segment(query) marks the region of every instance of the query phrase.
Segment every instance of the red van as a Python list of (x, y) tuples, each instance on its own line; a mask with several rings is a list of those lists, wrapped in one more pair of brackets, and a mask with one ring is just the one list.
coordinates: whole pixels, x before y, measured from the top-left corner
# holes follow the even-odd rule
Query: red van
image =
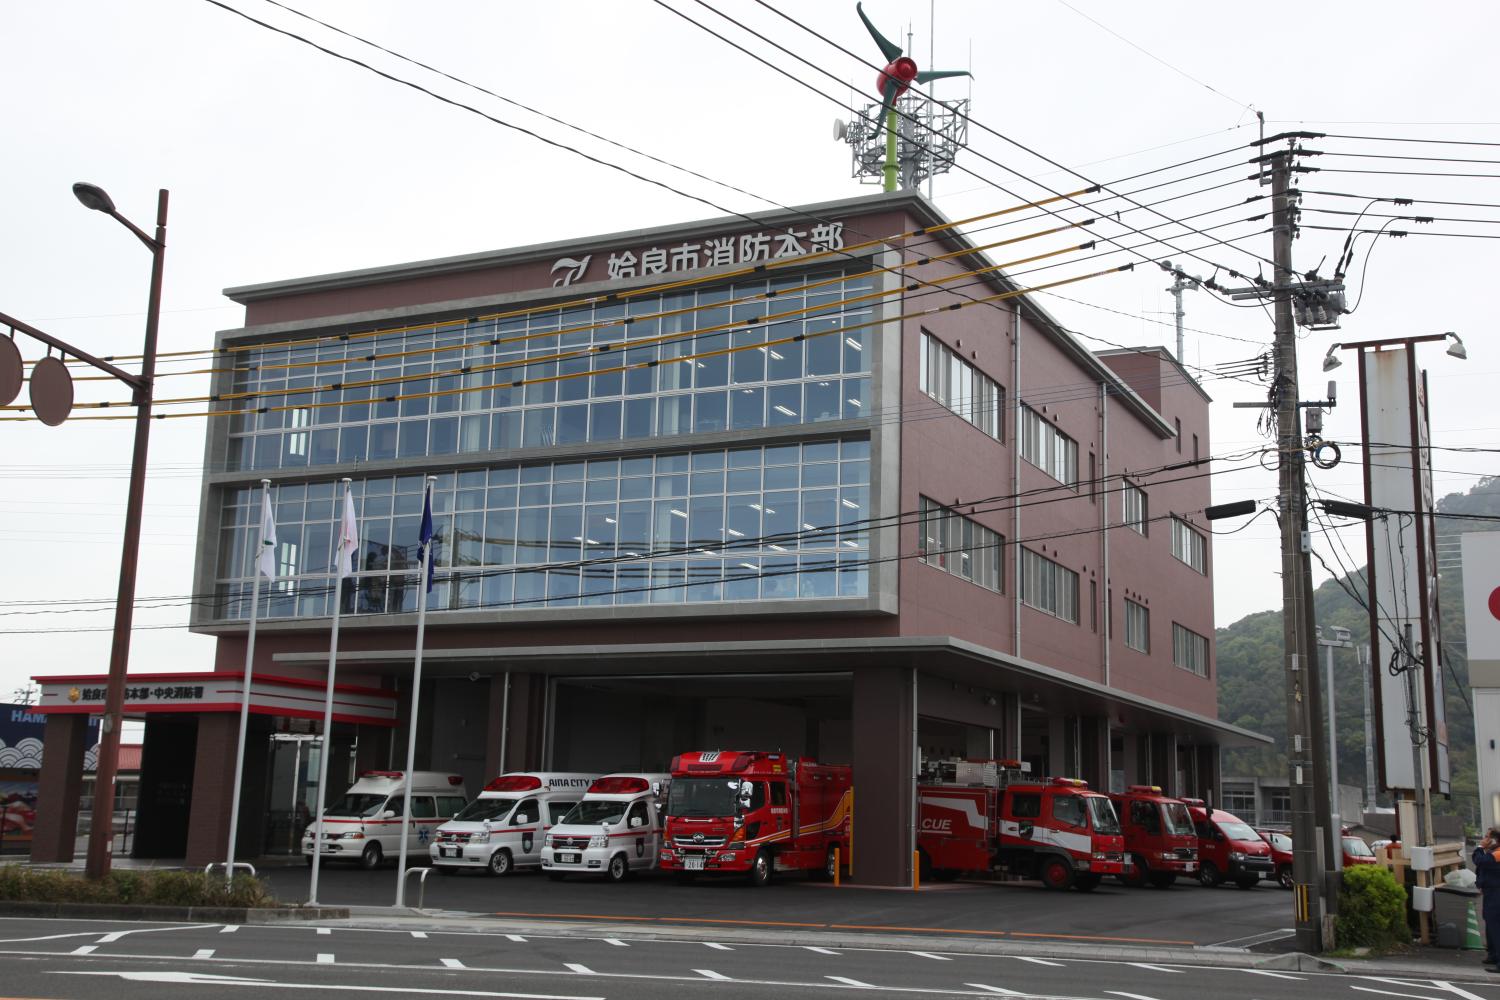
[(1282, 831), (1260, 829), (1256, 831), (1271, 847), (1275, 875), (1275, 879), (1282, 888), (1290, 889), (1294, 885), (1292, 843), (1290, 836)]
[(1184, 799), (1198, 834), (1199, 882), (1206, 887), (1213, 887), (1228, 879), (1243, 889), (1254, 888), (1262, 877), (1272, 878), (1274, 874), (1271, 846), (1235, 815), (1221, 810), (1210, 810), (1201, 799)]

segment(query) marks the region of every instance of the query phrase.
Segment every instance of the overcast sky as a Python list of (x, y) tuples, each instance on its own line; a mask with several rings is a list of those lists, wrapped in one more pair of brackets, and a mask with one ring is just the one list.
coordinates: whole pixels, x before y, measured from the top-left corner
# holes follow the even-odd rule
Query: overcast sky
[[(202, 349), (243, 314), (220, 294), (227, 286), (674, 223), (723, 213), (443, 103), (246, 21), (204, 0), (160, 0), (147, 4), (65, 0), (0, 6), (6, 156), (0, 169), (0, 309), (100, 355), (139, 351), (150, 256), (124, 229), (75, 203), (69, 185), (83, 178), (107, 188), (124, 214), (149, 229), (159, 186), (172, 192), (161, 350)], [(1269, 132), (1303, 128), (1356, 135), (1500, 142), (1493, 102), (1494, 4), (1446, 3), (1437, 17), (1413, 17), (1407, 3), (1269, 3), (1257, 5), (954, 2), (916, 3), (870, 0), (865, 9), (888, 36), (903, 42), (910, 21), (918, 62), (943, 70), (971, 65), (974, 120), (1096, 181), (1110, 182), (1249, 143), (1258, 136), (1249, 104), (1267, 113)], [(850, 114), (646, 0), (562, 4), (302, 2), (303, 11), (503, 95), (766, 199), (726, 190), (593, 141), (311, 24), (262, 0), (225, 0), (243, 11), (523, 126), (740, 212), (870, 193), (849, 178), (848, 148), (832, 140), (832, 120)], [(130, 448), (130, 422), (76, 422), (52, 429), (33, 423), (0, 423), (0, 677), (0, 701), (33, 674), (106, 671)], [(1376, 240), (1360, 307), (1339, 332), (1307, 334), (1300, 347), (1305, 397), (1322, 395), (1321, 357), (1331, 342), (1457, 330), (1469, 345), (1467, 363), (1424, 349), (1434, 388), (1433, 443), (1456, 447), (1490, 445), (1499, 429), (1488, 388), (1500, 374), (1493, 325), (1494, 240), (1417, 236)], [(207, 669), (213, 641), (174, 627), (187, 619), (204, 421), (170, 420), (153, 424), (132, 669)], [(1478, 178), (1320, 172), (1303, 179), (1305, 189), (1491, 204), (1370, 210), (1500, 220), (1500, 148), (1328, 138), (1309, 145), (1331, 152), (1462, 158), (1475, 163), (1323, 156), (1306, 162), (1329, 169), (1482, 173)], [(1127, 346), (1172, 343), (1166, 275), (1143, 269), (1073, 286), (1042, 301), (1073, 330)], [(977, 127), (957, 170), (936, 181), (936, 204), (952, 218), (979, 214), (1026, 199), (1087, 184)], [(715, 0), (715, 6), (846, 81), (838, 86), (688, 0), (666, 0), (843, 101), (867, 102), (874, 72), (749, 0)], [(1215, 542), (1218, 624), (1279, 603), (1275, 524), (1269, 516)], [(1190, 361), (1204, 369), (1257, 355), (1270, 345), (1270, 319), (1200, 291), (1187, 296)], [(1262, 444), (1253, 412), (1229, 404), (1265, 398), (1262, 385), (1213, 379), (1213, 453), (1225, 455)], [(875, 50), (848, 3), (775, 3), (815, 30), (872, 60)], [(1195, 226), (1249, 219), (1262, 207), (1228, 208), (1263, 191), (1249, 181), (1160, 206), (1177, 217), (1220, 208)], [(1437, 493), (1461, 490), (1498, 465), (1493, 454), (1437, 451)], [(1215, 500), (1272, 499), (1275, 474), (1254, 469), (1215, 476)], [(1345, 233), (1305, 230), (1295, 249), (1299, 271), (1337, 259)], [(1352, 364), (1336, 372), (1343, 404), (1327, 418), (1326, 437), (1358, 437)], [(1255, 257), (1218, 244), (1180, 262), (1205, 277), (1215, 263), (1255, 273)], [(1348, 448), (1344, 465), (1313, 476), (1321, 489), (1357, 498), (1361, 472)], [(1249, 149), (1117, 186), (1123, 191), (1248, 159)], [(1490, 223), (1394, 224), (1395, 229), (1500, 234)], [(1155, 192), (1161, 198), (1250, 174), (1248, 165)], [(203, 376), (172, 376), (158, 394), (191, 395), (207, 387)], [(1366, 201), (1318, 196), (1305, 206), (1357, 211)], [(124, 397), (105, 383), (81, 383), (80, 400)], [(1358, 295), (1369, 236), (1358, 241), (1350, 291)], [(1349, 216), (1307, 212), (1306, 225), (1349, 226)], [(1182, 250), (1210, 242), (1161, 229)], [(1269, 257), (1269, 235), (1236, 244)], [(1363, 534), (1347, 533), (1344, 545), (1362, 562)], [(1097, 260), (1047, 272), (1050, 278), (1097, 268)], [(969, 84), (944, 81), (937, 95), (964, 96)], [(1257, 229), (1247, 222), (1214, 232), (1226, 238)]]

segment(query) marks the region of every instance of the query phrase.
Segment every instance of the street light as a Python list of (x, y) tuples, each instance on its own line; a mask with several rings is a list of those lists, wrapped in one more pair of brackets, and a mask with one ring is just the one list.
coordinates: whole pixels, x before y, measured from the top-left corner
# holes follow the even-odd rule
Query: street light
[(159, 190), (154, 239), (121, 215), (107, 193), (95, 185), (80, 182), (73, 185), (73, 193), (86, 208), (108, 214), (139, 238), (152, 253), (153, 261), (143, 350), (139, 375), (122, 380), (131, 385), (137, 413), (108, 678), (95, 776), (93, 813), (85, 869), (87, 877), (98, 880), (109, 873), (112, 859), (114, 787), (117, 771), (138, 559), (164, 259), (169, 191)]

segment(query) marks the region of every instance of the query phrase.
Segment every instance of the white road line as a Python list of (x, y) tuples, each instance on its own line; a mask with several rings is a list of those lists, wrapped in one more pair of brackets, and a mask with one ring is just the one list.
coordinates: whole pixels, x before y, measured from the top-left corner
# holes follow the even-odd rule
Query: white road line
[(966, 983), (967, 986), (999, 995), (1024, 996), (1023, 992), (1003, 988), (981, 983)]
[(72, 951), (71, 954), (76, 955), (86, 955), (91, 953), (97, 949), (98, 945), (85, 945), (77, 948)]
[(1453, 993), (1468, 1000), (1484, 1000), (1474, 994), (1460, 988), (1447, 981), (1439, 980), (1432, 980), (1433, 984), (1445, 990)]
[(324, 927), (318, 927), (315, 932), (319, 935), (331, 935), (331, 929)]
[(1175, 974), (1181, 974), (1181, 970), (1173, 969), (1157, 965), (1145, 963), (1130, 962), (1125, 964), (1138, 968), (1153, 971)]
[(915, 956), (922, 957), (934, 960), (945, 961), (951, 961), (950, 958), (932, 953), (923, 951), (909, 951), (908, 953)]
[(417, 931), (411, 931), (411, 936), (416, 939), (427, 939), (429, 935), (425, 932)]
[(1242, 971), (1252, 974), (1275, 978), (1297, 981), (1304, 981), (1305, 977), (1296, 976), (1283, 973), (1254, 969), (1243, 969)]
[(1030, 963), (1054, 967), (1062, 967), (1065, 963), (1045, 959), (1022, 956), (1009, 956), (1018, 960)]
[(123, 931), (118, 931), (105, 934), (99, 938), (98, 944), (114, 943), (134, 932), (127, 930)]
[(1157, 1000), (1155, 998), (1140, 994), (1120, 991), (1104, 991), (1112, 995), (1127, 998), (1127, 1000)]
[(730, 980), (730, 978), (713, 970), (703, 969), (693, 969), (695, 973), (708, 979), (724, 981)]
[(829, 975), (825, 978), (851, 986), (866, 988), (876, 988), (872, 984), (846, 977)]
[(605, 938), (604, 941), (608, 944), (619, 947), (629, 947), (628, 943), (616, 938)]
[(1411, 998), (1411, 1000), (1435, 1000), (1437, 999), (1429, 995), (1405, 993), (1399, 993), (1392, 991), (1354, 985), (1350, 987), (1352, 990), (1404, 998)]
[(238, 931), (240, 925), (225, 925), (220, 929), (220, 933), (226, 934), (230, 933), (234, 933)]
[(412, 994), (426, 997), (443, 996), (478, 998), (507, 998), (511, 1000), (605, 1000), (601, 997), (562, 996), (550, 994), (440, 989), (425, 987), (370, 986), (351, 984), (331, 984), (293, 983), (175, 971), (142, 972), (51, 970), (56, 974), (116, 977), (125, 981), (154, 983), (193, 984), (220, 988), (233, 986), (252, 987), (262, 990), (278, 989), (326, 992), (331, 991), (395, 994)]
[(335, 960), (335, 955), (332, 953), (317, 953), (317, 964), (334, 964)]
[(827, 948), (812, 946), (804, 946), (805, 949), (813, 952), (828, 955), (838, 955), (839, 952)]
[(574, 973), (581, 975), (594, 975), (594, 971), (584, 965), (577, 963), (564, 963), (565, 967)]
[(712, 942), (702, 942), (706, 947), (717, 950), (726, 951), (731, 951), (735, 949), (723, 944)]
[(452, 958), (441, 958), (441, 963), (445, 968), (460, 969), (466, 968), (460, 960)]
[(504, 936), (512, 942), (521, 943), (526, 943), (526, 938), (522, 936), (513, 934), (508, 934)]
[[(103, 935), (97, 943), (113, 943), (129, 935), (157, 932), (184, 931), (191, 930), (206, 929), (219, 926), (218, 924), (193, 924), (162, 927), (153, 927), (139, 928), (110, 932)], [(84, 932), (90, 935), (98, 932)]]
[(208, 949), (198, 949), (192, 957), (195, 959), (211, 959), (215, 953), (215, 949)]

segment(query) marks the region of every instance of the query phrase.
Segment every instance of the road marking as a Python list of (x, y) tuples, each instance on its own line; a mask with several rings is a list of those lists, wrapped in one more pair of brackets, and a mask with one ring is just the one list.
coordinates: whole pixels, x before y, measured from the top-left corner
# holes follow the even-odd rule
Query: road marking
[(1405, 993), (1399, 993), (1392, 991), (1353, 985), (1352, 990), (1404, 998), (1411, 998), (1411, 1000), (1435, 1000), (1437, 999), (1429, 995)]
[(947, 957), (932, 953), (923, 951), (909, 951), (908, 953), (915, 956), (922, 957), (934, 960), (945, 961), (952, 961)]
[(213, 986), (249, 986), (261, 989), (282, 989), (371, 993), (415, 994), (426, 996), (442, 996), (500, 998), (511, 1000), (605, 1000), (605, 998), (572, 995), (445, 989), (418, 987), (372, 986), (346, 984), (291, 983), (186, 972), (122, 972), (53, 970), (55, 974), (109, 976), (137, 982), (208, 985)]
[(604, 941), (612, 946), (623, 947), (629, 947), (628, 943), (616, 938), (605, 938)]
[(717, 950), (728, 951), (735, 950), (729, 946), (723, 944), (712, 942), (702, 942), (706, 947)]
[(1025, 996), (1023, 992), (1003, 988), (981, 983), (966, 983), (967, 986), (1000, 995)]
[(1305, 977), (1296, 976), (1283, 973), (1254, 969), (1243, 969), (1244, 972), (1270, 977), (1296, 981), (1304, 981)]
[(594, 971), (584, 965), (577, 963), (564, 963), (565, 967), (574, 973), (581, 975), (594, 975)]
[(427, 939), (429, 935), (425, 932), (417, 931), (411, 931), (411, 936), (416, 939)]
[(1475, 994), (1471, 993), (1456, 986), (1447, 981), (1439, 980), (1432, 980), (1433, 984), (1440, 988), (1454, 993), (1469, 1000), (1483, 1000)]
[(851, 986), (865, 988), (876, 988), (872, 984), (846, 977), (830, 975), (825, 978)]
[(1174, 969), (1152, 964), (1131, 962), (1126, 964), (1142, 969), (1166, 973), (1181, 974), (1181, 970)]
[(86, 955), (91, 953), (97, 949), (98, 945), (85, 945), (77, 948), (72, 951), (71, 954), (76, 955)]
[(726, 981), (730, 980), (730, 978), (713, 970), (703, 969), (693, 969), (695, 973), (706, 978), (715, 980)]
[[(157, 932), (196, 930), (219, 926), (215, 924), (194, 924), (163, 927), (155, 927), (139, 928), (109, 932), (100, 937), (97, 943), (101, 944), (117, 942), (127, 936), (137, 934)], [(84, 932), (90, 935), (98, 932)]]
[(316, 960), (318, 964), (335, 964), (335, 955), (332, 953), (318, 953)]
[(813, 952), (828, 955), (838, 955), (838, 952), (827, 948), (812, 946), (804, 946), (805, 949)]
[(526, 943), (526, 938), (522, 936), (513, 934), (508, 934), (504, 936), (512, 942), (521, 943)]
[(132, 932), (128, 931), (118, 931), (105, 934), (99, 938), (98, 944), (113, 943), (117, 942)]
[(1120, 991), (1104, 991), (1112, 995), (1127, 998), (1127, 1000), (1157, 1000), (1155, 998), (1140, 994)]
[(192, 957), (199, 960), (212, 958), (215, 953), (215, 949), (208, 949), (198, 949)]
[(324, 927), (318, 927), (315, 932), (319, 935), (331, 935), (331, 929)]
[(460, 960), (452, 958), (441, 958), (441, 963), (445, 968), (460, 969), (466, 968)]
[(230, 933), (234, 933), (238, 931), (240, 925), (225, 925), (220, 929), (220, 933), (226, 934)]
[(1054, 967), (1062, 967), (1064, 963), (1045, 959), (1022, 956), (1009, 956), (1018, 960), (1030, 963)]
[(1237, 946), (1245, 949), (1261, 944), (1290, 937), (1295, 935), (1295, 930), (1291, 928), (1286, 928), (1214, 943), (1207, 947), (1233, 947)]

